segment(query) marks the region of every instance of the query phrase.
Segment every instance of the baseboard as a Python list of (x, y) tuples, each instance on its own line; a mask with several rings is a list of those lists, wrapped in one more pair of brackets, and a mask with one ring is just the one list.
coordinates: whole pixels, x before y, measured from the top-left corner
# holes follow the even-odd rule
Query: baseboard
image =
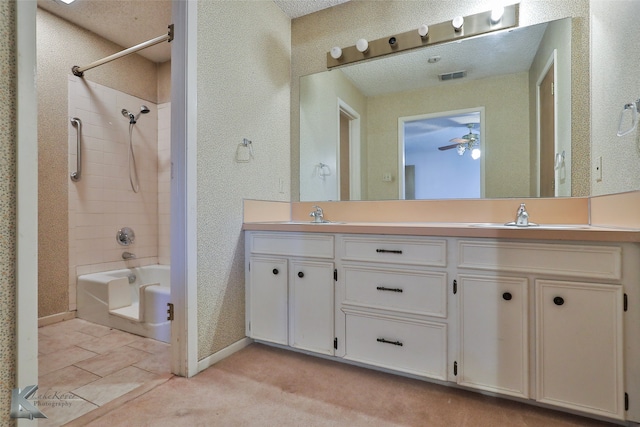
[(41, 327), (60, 322), (72, 319), (76, 317), (76, 311), (68, 311), (70, 312), (65, 312), (47, 316), (38, 319), (38, 327)]
[(242, 339), (219, 351), (199, 361), (198, 360), (197, 369), (198, 373), (212, 366), (218, 362), (253, 343), (253, 340), (247, 337)]

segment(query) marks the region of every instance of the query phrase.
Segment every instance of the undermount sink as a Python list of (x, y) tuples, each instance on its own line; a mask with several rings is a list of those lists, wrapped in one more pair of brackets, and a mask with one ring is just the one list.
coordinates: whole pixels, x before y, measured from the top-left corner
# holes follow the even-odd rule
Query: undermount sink
[(571, 230), (590, 229), (591, 226), (584, 224), (538, 224), (526, 226), (518, 226), (510, 224), (496, 223), (473, 223), (469, 225), (472, 227), (490, 228), (505, 229), (531, 229), (554, 230)]

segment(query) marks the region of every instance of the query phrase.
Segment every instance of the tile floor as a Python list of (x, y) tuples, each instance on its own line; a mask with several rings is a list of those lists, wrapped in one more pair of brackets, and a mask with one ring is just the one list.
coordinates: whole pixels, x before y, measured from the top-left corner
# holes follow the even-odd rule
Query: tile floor
[(39, 328), (39, 388), (37, 392), (39, 409), (49, 418), (39, 420), (38, 426), (59, 426), (107, 403), (146, 383), (170, 372), (170, 350), (169, 344), (116, 330), (77, 318)]

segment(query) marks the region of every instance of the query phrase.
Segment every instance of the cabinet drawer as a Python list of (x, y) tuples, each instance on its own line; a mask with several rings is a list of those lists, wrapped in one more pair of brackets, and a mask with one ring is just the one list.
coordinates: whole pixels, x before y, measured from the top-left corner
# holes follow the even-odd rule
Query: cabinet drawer
[(620, 280), (621, 276), (621, 266), (622, 248), (612, 246), (570, 245), (533, 243), (524, 243), (485, 241), (459, 241), (459, 263), (458, 267), (463, 268), (546, 274), (557, 276), (581, 277)]
[(345, 303), (365, 305), (379, 308), (397, 310), (438, 317), (447, 317), (447, 275), (443, 272), (435, 272), (400, 269), (381, 269), (369, 267), (352, 265), (346, 265), (341, 269), (345, 287)]
[(292, 234), (279, 232), (277, 233), (251, 233), (249, 240), (251, 253), (287, 256), (311, 257), (322, 258), (334, 258), (334, 237), (331, 235), (309, 234)]
[(357, 237), (345, 236), (340, 239), (343, 260), (358, 261), (365, 261), (404, 264), (446, 267), (446, 240), (420, 239), (376, 237)]
[(345, 358), (352, 360), (422, 376), (446, 380), (446, 363), (447, 335), (446, 324), (418, 321), (409, 321), (389, 316), (380, 317), (360, 312), (345, 310), (346, 318), (346, 351)]

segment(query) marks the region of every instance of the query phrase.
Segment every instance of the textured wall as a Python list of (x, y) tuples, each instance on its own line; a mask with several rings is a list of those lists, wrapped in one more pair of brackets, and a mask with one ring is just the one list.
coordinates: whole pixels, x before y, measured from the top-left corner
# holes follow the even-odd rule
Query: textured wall
[(16, 363), (15, 344), (15, 224), (15, 152), (16, 130), (15, 126), (16, 114), (16, 39), (14, 30), (16, 18), (15, 0), (0, 0), (0, 425), (7, 426), (13, 425), (13, 421), (9, 418), (11, 391), (15, 386)]
[[(594, 165), (598, 157), (602, 157), (602, 169), (603, 179), (599, 182), (592, 176), (592, 193), (597, 195), (636, 190), (640, 189), (640, 131), (637, 130), (623, 137), (616, 136), (623, 106), (640, 98), (640, 75), (638, 71), (638, 59), (640, 55), (640, 45), (624, 28), (635, 28), (640, 14), (640, 3), (636, 0), (607, 1), (601, 0), (592, 0), (592, 111), (592, 157)], [(630, 128), (630, 111), (626, 111), (623, 129)]]
[[(487, 0), (445, 0), (365, 1), (354, 0), (292, 21), (291, 159), (292, 199), (297, 200), (299, 193), (299, 77), (326, 70), (326, 53), (333, 46), (351, 46), (359, 38), (375, 39), (419, 27), (427, 17), (430, 24), (450, 20), (452, 16), (473, 14), (489, 9), (495, 2)], [(590, 143), (588, 122), (590, 118), (589, 105), (589, 0), (521, 0), (520, 5), (520, 25), (528, 25), (573, 16), (572, 49), (573, 70), (572, 83), (572, 146), (580, 148), (573, 150), (572, 165), (574, 179), (572, 194), (579, 196), (589, 194), (589, 178), (590, 166), (589, 151), (582, 148)], [(505, 4), (514, 3), (505, 0)]]
[[(122, 48), (47, 12), (37, 8), (37, 55), (39, 182), (38, 191), (38, 225), (40, 230), (46, 230), (46, 233), (39, 233), (39, 273), (38, 318), (67, 311), (69, 307), (68, 283), (75, 272), (69, 271), (68, 218), (68, 192), (69, 182), (67, 162), (68, 115), (67, 80), (73, 65), (84, 65), (121, 50)], [(87, 79), (155, 103), (157, 99), (157, 89), (156, 64), (137, 55), (132, 55), (85, 72)], [(73, 41), (73, 49), (65, 48)]]
[[(290, 47), (290, 21), (274, 3), (269, 1), (223, 1), (198, 1), (198, 92), (197, 175), (198, 197), (197, 231), (198, 249), (198, 358), (203, 358), (239, 340), (244, 337), (244, 244), (242, 231), (242, 198), (288, 200), (290, 173), (289, 147)], [(235, 162), (236, 151), (243, 138), (253, 141), (254, 157), (247, 163)], [(284, 183), (283, 193), (279, 192), (279, 179)]]

